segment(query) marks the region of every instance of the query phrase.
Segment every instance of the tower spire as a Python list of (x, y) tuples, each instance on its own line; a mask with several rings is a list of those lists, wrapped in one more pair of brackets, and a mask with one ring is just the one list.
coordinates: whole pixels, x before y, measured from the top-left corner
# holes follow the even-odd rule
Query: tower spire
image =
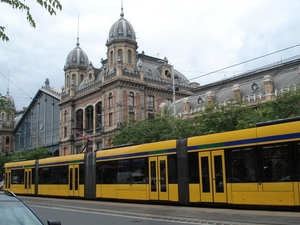
[(124, 17), (123, 8), (123, 0), (121, 0), (121, 12), (120, 16), (123, 17)]
[(7, 90), (7, 94), (9, 94), (9, 79), (10, 71), (8, 71), (8, 83)]
[(76, 44), (78, 48), (80, 44), (79, 43), (79, 13), (78, 15), (78, 22), (77, 35), (77, 43)]

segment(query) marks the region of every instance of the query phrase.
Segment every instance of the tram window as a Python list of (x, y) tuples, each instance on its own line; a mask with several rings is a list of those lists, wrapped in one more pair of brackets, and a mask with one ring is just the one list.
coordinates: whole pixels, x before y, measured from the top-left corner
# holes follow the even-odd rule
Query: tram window
[(149, 182), (148, 179), (148, 158), (140, 158), (138, 159), (133, 159), (131, 160), (132, 164), (131, 175), (131, 183), (138, 184), (144, 184)]
[(291, 159), (287, 144), (282, 144), (284, 145), (271, 145), (262, 147), (263, 163), (263, 181), (270, 182), (274, 182), (289, 181), (292, 179), (291, 168)]
[(177, 164), (177, 155), (169, 155), (168, 158), (168, 183), (171, 184), (176, 184), (178, 183), (178, 179)]
[(96, 164), (96, 183), (98, 184), (102, 184), (103, 182), (103, 165), (105, 164), (98, 162)]
[(131, 183), (131, 178), (130, 161), (128, 160), (121, 160), (117, 161), (118, 168), (117, 169), (117, 180), (116, 180), (118, 184), (122, 184)]
[(201, 170), (202, 176), (201, 174), (202, 178), (202, 192), (210, 192), (210, 186), (209, 169), (209, 160), (207, 156), (203, 156), (205, 157), (201, 157)]
[(297, 153), (298, 162), (297, 165), (297, 173), (295, 177), (295, 180), (298, 181), (300, 180), (300, 142), (298, 143), (297, 144), (297, 151), (296, 149)]
[(79, 166), (79, 184), (84, 184), (84, 166), (85, 165), (81, 164)]
[(21, 170), (12, 170), (11, 173), (11, 184), (24, 184), (24, 169), (19, 169)]
[(103, 175), (103, 184), (115, 184), (117, 180), (117, 168), (118, 170), (117, 162), (115, 161), (110, 161), (106, 162), (102, 163), (104, 164), (100, 164), (103, 166), (99, 169), (102, 170)]
[(32, 184), (35, 184), (35, 176), (36, 172), (35, 174), (35, 168), (33, 168), (32, 171)]
[(228, 184), (229, 183), (254, 182), (257, 181), (257, 174), (256, 157), (254, 151), (255, 150), (251, 147), (247, 148), (237, 149), (232, 149), (231, 151), (231, 155), (229, 158), (229, 169), (227, 166), (227, 173), (226, 175)]
[(199, 183), (199, 163), (198, 152), (193, 152), (195, 153), (189, 153), (188, 156), (189, 176), (189, 183)]
[(40, 168), (39, 173), (39, 184), (68, 184), (68, 166), (57, 166), (55, 167), (48, 167)]

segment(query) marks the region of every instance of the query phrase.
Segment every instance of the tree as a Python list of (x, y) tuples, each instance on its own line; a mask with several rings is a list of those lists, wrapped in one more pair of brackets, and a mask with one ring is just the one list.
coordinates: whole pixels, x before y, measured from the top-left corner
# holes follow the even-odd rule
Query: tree
[(186, 119), (176, 119), (166, 113), (164, 116), (157, 116), (152, 119), (148, 119), (141, 121), (133, 121), (124, 125), (113, 137), (113, 144), (118, 145), (132, 143), (139, 144), (174, 139), (185, 138), (189, 137), (222, 132), (242, 129), (255, 127), (257, 123), (297, 116), (300, 116), (300, 87), (299, 89), (279, 94), (274, 100), (261, 103), (259, 102), (255, 105), (248, 105), (247, 102), (231, 100), (227, 105), (222, 106), (210, 103), (205, 105), (205, 110), (194, 113), (192, 118)]
[[(22, 0), (0, 0), (1, 3), (5, 3), (10, 5), (13, 9), (18, 9), (22, 11), (26, 11), (26, 18), (31, 26), (34, 28), (36, 27), (36, 24), (34, 20), (30, 11), (30, 7), (24, 3), (21, 2)], [(56, 14), (56, 10), (62, 10), (62, 6), (58, 0), (36, 0), (38, 4), (45, 8), (48, 11), (50, 15)], [(4, 41), (9, 41), (9, 40), (8, 36), (4, 33), (5, 29), (5, 27), (4, 26), (0, 26), (0, 39), (2, 39)], [(22, 1), (26, 2), (25, 1), (25, 0)]]

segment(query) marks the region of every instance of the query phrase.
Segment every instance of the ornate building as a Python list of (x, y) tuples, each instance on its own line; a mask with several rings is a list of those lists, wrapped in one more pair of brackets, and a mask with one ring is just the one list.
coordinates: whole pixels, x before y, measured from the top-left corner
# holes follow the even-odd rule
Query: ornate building
[[(119, 18), (110, 28), (106, 44), (107, 48), (107, 59), (101, 60), (102, 64), (102, 68), (95, 68), (89, 60), (87, 55), (79, 46), (79, 39), (77, 39), (76, 48), (71, 51), (67, 57), (64, 69), (65, 73), (65, 84), (59, 105), (61, 108), (61, 124), (60, 131), (61, 135), (60, 144), (60, 155), (66, 155), (79, 153), (85, 151), (99, 150), (110, 145), (111, 136), (122, 124), (132, 119), (137, 120), (153, 117), (156, 114), (160, 114), (161, 110), (160, 105), (165, 102), (171, 104), (174, 98), (179, 99), (187, 97), (192, 95), (191, 88), (188, 80), (180, 73), (172, 68), (174, 67), (169, 64), (167, 58), (163, 60), (149, 56), (137, 52), (138, 46), (136, 39), (136, 34), (132, 26), (124, 17), (123, 8)], [(176, 93), (174, 93), (172, 87), (176, 84)]]
[(7, 104), (6, 106), (10, 112), (11, 113), (7, 113), (6, 111), (0, 109), (0, 153), (2, 153), (6, 154), (14, 150), (14, 133), (13, 135), (14, 128), (14, 118), (16, 110), (15, 107), (14, 99), (9, 95), (9, 91), (8, 90), (5, 96), (7, 100)]
[(300, 55), (298, 55), (293, 57), (268, 65), (253, 70), (246, 73), (240, 74), (230, 78), (202, 86), (194, 87), (192, 90), (195, 94), (189, 97), (180, 99), (181, 100), (176, 101), (176, 116), (185, 118), (191, 116), (196, 112), (204, 109), (206, 103), (216, 103), (220, 105), (225, 105), (229, 103), (233, 100), (242, 100), (251, 105), (255, 106), (256, 104), (275, 99), (278, 95), (284, 92), (298, 89), (300, 86)]

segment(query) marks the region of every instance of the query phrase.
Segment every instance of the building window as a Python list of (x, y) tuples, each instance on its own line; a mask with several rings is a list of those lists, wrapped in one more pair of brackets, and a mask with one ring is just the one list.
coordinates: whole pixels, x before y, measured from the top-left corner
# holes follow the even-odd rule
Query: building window
[(93, 128), (93, 108), (94, 107), (90, 106), (86, 109), (86, 114), (85, 112), (86, 118), (86, 130), (92, 130)]
[(96, 106), (96, 110), (97, 116), (96, 114), (97, 123), (97, 127), (101, 127), (102, 125), (102, 102), (101, 102), (97, 104)]
[(109, 113), (109, 126), (112, 126), (113, 124), (113, 113)]
[(6, 136), (6, 145), (9, 145), (10, 140), (9, 136)]
[(111, 92), (109, 95), (109, 100), (108, 98), (109, 102), (109, 107), (112, 107), (113, 105), (113, 96)]
[(76, 129), (80, 129), (81, 132), (83, 128), (83, 110), (79, 109), (81, 110), (76, 111)]
[(69, 76), (66, 76), (66, 83), (68, 88), (70, 84), (69, 82), (69, 78), (70, 80)]
[(122, 50), (120, 48), (118, 51), (118, 61), (122, 62)]
[(113, 51), (111, 51), (110, 54), (110, 65), (113, 65)]
[(129, 107), (133, 107), (134, 105), (134, 93), (133, 92), (129, 92), (128, 103)]
[(72, 80), (71, 84), (76, 84), (76, 75), (74, 73), (72, 76)]
[(134, 112), (129, 112), (129, 120), (131, 121), (135, 120), (135, 116)]
[(64, 130), (64, 138), (68, 137), (67, 136), (67, 127), (65, 125)]
[(154, 108), (154, 96), (148, 96), (148, 107), (150, 108)]
[(81, 153), (82, 149), (82, 147), (80, 146), (76, 146), (76, 152), (77, 154)]
[(66, 109), (64, 112), (64, 122), (67, 122), (67, 115), (68, 111)]
[(255, 82), (251, 85), (251, 88), (252, 92), (258, 92), (260, 90), (260, 86)]
[(131, 50), (128, 50), (128, 63), (132, 63), (132, 57)]
[(199, 97), (197, 101), (199, 105), (200, 104), (203, 104), (205, 100), (201, 97)]
[(172, 103), (172, 100), (171, 99), (167, 99), (167, 104), (169, 107)]

